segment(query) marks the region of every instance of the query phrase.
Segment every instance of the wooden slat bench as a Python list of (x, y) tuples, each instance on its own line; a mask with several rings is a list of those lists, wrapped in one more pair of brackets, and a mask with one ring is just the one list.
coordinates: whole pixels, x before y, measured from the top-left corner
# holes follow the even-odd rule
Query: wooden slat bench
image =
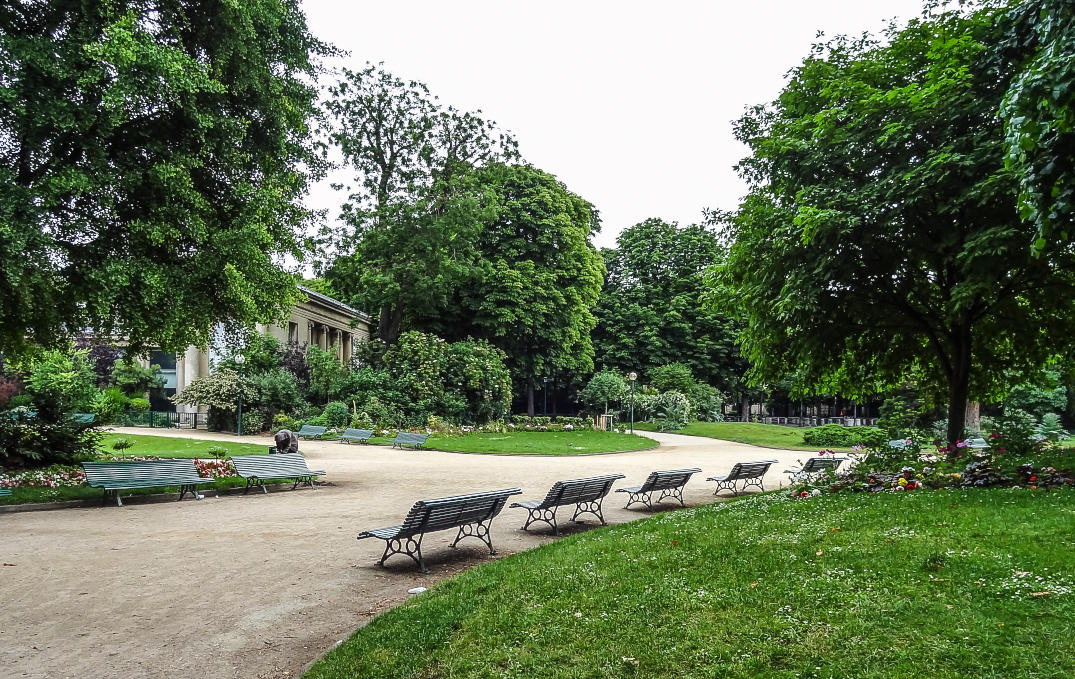
[(303, 425), (296, 434), (298, 437), (306, 439), (313, 438), (320, 438), (327, 432), (327, 427), (325, 426)]
[(339, 438), (339, 440), (349, 444), (353, 441), (364, 443), (368, 443), (374, 432), (370, 430), (351, 428), (347, 428)]
[(313, 471), (309, 469), (304, 457), (299, 453), (285, 453), (268, 455), (247, 455), (233, 456), (229, 459), (240, 477), (247, 481), (244, 495), (253, 487), (261, 487), (264, 493), (267, 494), (266, 481), (294, 480), (293, 491), (300, 483), (304, 483), (315, 489), (316, 476), (324, 475), (325, 471)]
[(605, 522), (601, 509), (603, 499), (610, 491), (614, 481), (625, 477), (621, 473), (594, 477), (559, 481), (554, 484), (543, 499), (511, 503), (510, 508), (523, 508), (528, 510), (529, 516), (521, 530), (527, 530), (531, 524), (537, 521), (545, 522), (553, 528), (555, 534), (560, 535), (556, 517), (557, 508), (575, 503), (576, 507), (572, 520), (577, 522), (579, 515), (586, 513), (594, 514), (604, 526)]
[[(759, 461), (743, 462), (736, 463), (727, 475), (718, 477), (709, 477), (707, 481), (717, 481), (716, 496), (722, 490), (731, 490), (736, 497), (741, 490), (745, 491), (747, 486), (754, 485), (763, 491), (763, 478), (775, 460), (763, 460)], [(737, 485), (738, 481), (743, 483), (741, 489)]]
[(688, 468), (690, 469), (666, 470), (653, 471), (642, 485), (617, 489), (617, 492), (629, 493), (629, 497), (625, 509), (635, 502), (644, 504), (652, 509), (651, 493), (655, 491), (662, 491), (657, 500), (658, 503), (668, 496), (677, 499), (685, 506), (682, 493), (683, 488), (693, 474), (702, 472), (700, 468)]
[(392, 448), (399, 446), (401, 450), (407, 445), (411, 446), (416, 450), (423, 447), (429, 435), (422, 433), (399, 432), (392, 443)]
[(179, 501), (189, 492), (197, 499), (203, 499), (197, 491), (197, 485), (214, 483), (214, 479), (201, 477), (195, 467), (193, 459), (165, 459), (167, 460), (114, 462), (86, 462), (82, 463), (90, 487), (99, 487), (104, 489), (103, 505), (110, 498), (114, 498), (117, 506), (123, 505), (118, 491), (125, 490), (173, 486), (180, 486)]
[(831, 471), (834, 472), (846, 458), (830, 456), (818, 456), (809, 458), (801, 468), (789, 468), (783, 473), (790, 474), (792, 482), (797, 482), (801, 480), (809, 480), (823, 473)]
[(413, 559), (423, 573), (427, 573), (421, 550), (422, 539), (426, 533), (455, 528), (459, 529), (452, 548), (463, 538), (472, 536), (481, 539), (488, 547), (491, 554), (496, 554), (490, 538), (491, 520), (501, 512), (509, 497), (521, 493), (519, 487), (501, 490), (469, 494), (419, 501), (412, 506), (402, 524), (360, 532), (356, 539), (377, 538), (386, 540), (386, 548), (378, 564), (383, 566), (387, 558), (396, 554), (403, 554)]

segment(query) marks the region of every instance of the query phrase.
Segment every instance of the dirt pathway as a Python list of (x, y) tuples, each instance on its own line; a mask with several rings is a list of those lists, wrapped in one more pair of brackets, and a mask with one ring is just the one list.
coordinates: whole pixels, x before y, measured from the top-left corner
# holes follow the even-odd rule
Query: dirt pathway
[[(618, 472), (628, 477), (616, 485), (639, 484), (651, 470), (697, 466), (704, 470), (685, 489), (688, 506), (716, 501), (706, 477), (726, 473), (737, 460), (776, 459), (786, 466), (810, 453), (771, 450), (695, 437), (653, 434), (663, 445), (650, 451), (581, 457), (524, 457), (393, 451), (386, 447), (303, 441), (302, 450), (312, 466), (326, 470), (325, 487), (164, 503), (132, 499), (122, 509), (114, 506), (0, 514), (0, 665), (2, 676), (47, 679), (123, 676), (128, 679), (193, 676), (258, 678), (295, 677), (304, 665), (383, 610), (406, 600), (408, 588), (429, 585), (476, 565), (550, 542), (550, 535), (520, 532), (525, 511), (506, 509), (494, 522), (492, 535), (500, 556), (491, 558), (477, 540), (463, 541), (458, 551), (447, 548), (455, 532), (432, 533), (423, 543), (431, 574), (416, 573), (411, 561), (398, 556), (383, 569), (376, 566), (384, 542), (354, 539), (359, 530), (397, 523), (417, 499), (514, 486), (523, 488), (522, 500), (542, 496), (555, 480)], [(650, 512), (623, 509), (625, 495), (612, 493), (603, 510), (610, 524), (646, 517)], [(234, 440), (234, 436), (175, 430), (153, 434)], [(778, 464), (769, 475), (767, 488), (786, 482)], [(593, 527), (592, 522), (561, 531), (567, 535)]]

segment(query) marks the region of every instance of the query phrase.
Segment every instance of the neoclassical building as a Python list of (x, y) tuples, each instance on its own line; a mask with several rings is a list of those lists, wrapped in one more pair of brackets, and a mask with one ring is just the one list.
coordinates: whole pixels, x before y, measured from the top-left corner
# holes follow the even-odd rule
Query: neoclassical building
[[(308, 298), (294, 307), (288, 320), (281, 324), (267, 325), (259, 324), (255, 329), (260, 333), (268, 333), (280, 340), (281, 344), (313, 345), (325, 350), (334, 350), (341, 362), (349, 362), (356, 344), (369, 339), (371, 330), (371, 320), (369, 316), (339, 301), (300, 285), (299, 289)], [(181, 412), (195, 412), (194, 407), (174, 404), (167, 398), (181, 390), (194, 380), (209, 374), (211, 363), (224, 353), (220, 347), (211, 347), (207, 350), (190, 346), (184, 353), (176, 354), (153, 350), (142, 363), (160, 365), (165, 379), (163, 394), (151, 398), (153, 410), (177, 410)]]

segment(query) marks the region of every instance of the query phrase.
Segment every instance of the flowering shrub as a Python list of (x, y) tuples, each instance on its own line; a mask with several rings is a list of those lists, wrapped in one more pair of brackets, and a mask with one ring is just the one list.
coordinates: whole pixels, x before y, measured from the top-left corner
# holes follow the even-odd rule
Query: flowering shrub
[(0, 475), (0, 488), (30, 487), (53, 488), (78, 486), (85, 484), (86, 480), (83, 468), (69, 465), (56, 464), (44, 468), (8, 475)]
[(214, 479), (238, 476), (237, 472), (230, 460), (215, 459), (207, 460), (203, 460), (195, 458), (194, 463), (196, 469), (201, 477)]

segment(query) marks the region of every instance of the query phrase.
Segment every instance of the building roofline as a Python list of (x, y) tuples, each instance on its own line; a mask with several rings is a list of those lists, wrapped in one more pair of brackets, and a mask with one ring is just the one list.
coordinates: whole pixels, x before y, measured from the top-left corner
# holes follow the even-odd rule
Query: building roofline
[(372, 319), (369, 315), (351, 307), (333, 298), (313, 290), (302, 285), (297, 285), (298, 289), (309, 297), (309, 298), (329, 307), (357, 317), (359, 319), (368, 323), (372, 323)]

